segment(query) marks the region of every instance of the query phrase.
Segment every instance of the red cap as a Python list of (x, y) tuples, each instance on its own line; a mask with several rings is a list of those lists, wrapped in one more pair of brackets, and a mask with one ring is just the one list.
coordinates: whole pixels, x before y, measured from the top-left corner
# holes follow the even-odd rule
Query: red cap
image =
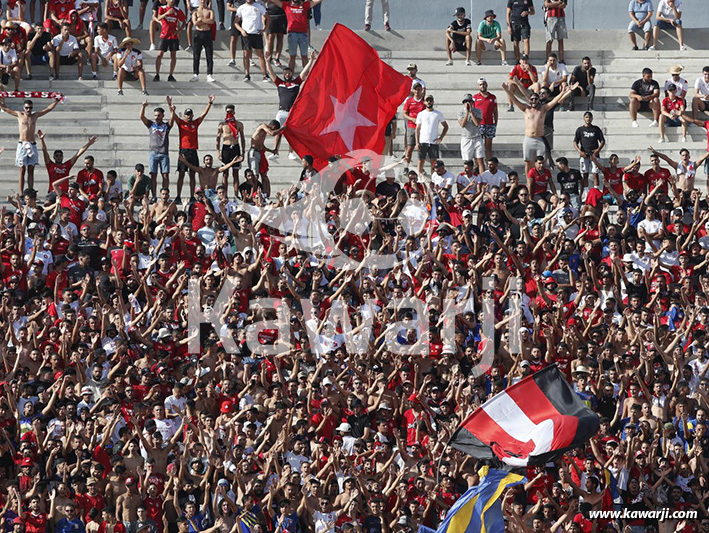
[(547, 284), (552, 283), (556, 284), (557, 282), (555, 278), (550, 276), (544, 279), (544, 283)]
[(20, 465), (22, 467), (30, 467), (34, 466), (34, 463), (32, 459), (28, 457), (24, 457)]
[(127, 486), (132, 485), (136, 482), (135, 481), (133, 477), (127, 477), (125, 480), (125, 485)]
[(222, 402), (220, 409), (221, 414), (222, 413), (230, 413), (232, 410), (232, 402), (227, 400), (227, 401)]
[(98, 195), (94, 194), (90, 194), (92, 195), (89, 195), (89, 201), (93, 201), (98, 200)]
[(412, 393), (408, 398), (410, 402), (418, 403), (419, 401), (418, 397), (416, 393)]

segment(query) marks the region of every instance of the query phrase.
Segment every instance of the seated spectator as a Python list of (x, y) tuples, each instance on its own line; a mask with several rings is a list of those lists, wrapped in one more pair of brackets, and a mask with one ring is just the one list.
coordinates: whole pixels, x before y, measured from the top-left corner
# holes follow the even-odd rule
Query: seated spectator
[(591, 59), (585, 56), (582, 60), (582, 64), (574, 68), (570, 78), (570, 84), (578, 83), (578, 87), (573, 91), (570, 100), (569, 111), (575, 111), (575, 96), (587, 97), (587, 111), (592, 111), (594, 102), (596, 87), (595, 83), (596, 68), (592, 66)]
[(653, 30), (653, 45), (648, 50), (655, 50), (656, 48), (660, 30), (671, 31), (676, 31), (680, 51), (685, 51), (688, 49), (684, 46), (683, 39), (683, 33), (681, 15), (682, 17), (682, 0), (660, 0), (658, 6), (656, 14), (656, 24)]
[(108, 26), (109, 31), (115, 27), (124, 31), (126, 37), (131, 37), (131, 23), (130, 21), (127, 7), (122, 0), (105, 0), (104, 11), (104, 21)]
[(25, 60), (28, 38), (26, 27), (31, 29), (31, 26), (25, 25), (20, 25), (14, 22), (7, 22), (0, 33), (0, 42), (6, 38), (11, 41), (11, 48), (17, 55), (21, 72)]
[(117, 70), (117, 75), (118, 95), (123, 95), (123, 85), (124, 81), (139, 81), (143, 95), (148, 95), (146, 88), (146, 78), (143, 66), (142, 52), (138, 49), (134, 48), (134, 44), (140, 44), (140, 40), (129, 37), (125, 37), (120, 44), (120, 48), (117, 54), (115, 66)]
[(650, 45), (650, 39), (652, 35), (652, 16), (654, 11), (653, 7), (652, 0), (630, 0), (628, 9), (631, 20), (628, 27), (628, 31), (631, 42), (633, 46), (632, 50), (638, 50), (636, 36), (636, 32), (642, 31), (644, 34), (644, 44), (643, 49), (647, 50)]
[(117, 80), (117, 69), (116, 64), (118, 48), (118, 43), (116, 37), (108, 33), (109, 26), (105, 21), (98, 25), (98, 33), (93, 40), (93, 47), (91, 55), (92, 75), (93, 80), (98, 79), (98, 72), (99, 60), (102, 67), (106, 67), (111, 65), (113, 74), (112, 80)]
[(32, 65), (43, 65), (49, 63), (49, 55), (47, 45), (51, 44), (52, 34), (46, 30), (44, 26), (38, 24), (34, 26), (34, 31), (31, 35), (25, 49), (25, 60), (24, 62), (27, 73), (27, 80), (33, 80), (32, 69)]
[[(677, 92), (677, 98), (685, 99), (688, 91), (689, 85), (687, 80), (681, 77), (681, 74), (684, 68), (682, 65), (676, 64), (667, 69), (671, 76), (665, 81), (663, 89), (665, 92), (671, 84), (675, 85)], [(686, 101), (685, 106), (686, 108)]]
[(12, 78), (15, 91), (19, 90), (21, 79), (21, 69), (17, 53), (12, 48), (12, 41), (6, 37), (0, 44), (0, 86), (5, 91)]
[(470, 61), (472, 46), (472, 25), (471, 20), (465, 17), (465, 8), (458, 7), (455, 14), (456, 18), (445, 31), (446, 39), (446, 48), (448, 59), (446, 65), (453, 65), (452, 54), (456, 52), (466, 53), (466, 67), (471, 65)]
[(70, 34), (71, 26), (67, 21), (61, 24), (61, 33), (53, 38), (50, 44), (46, 45), (49, 53), (50, 73), (50, 80), (59, 79), (60, 66), (68, 65), (77, 65), (78, 75), (78, 79), (82, 81), (82, 77), (84, 62), (84, 54), (76, 38)]
[(692, 118), (696, 121), (698, 112), (709, 110), (709, 66), (705, 66), (702, 70), (702, 75), (695, 80), (695, 94), (692, 100)]
[(508, 64), (505, 59), (506, 51), (506, 45), (502, 33), (500, 24), (495, 20), (496, 16), (493, 10), (487, 10), (484, 19), (480, 23), (477, 30), (476, 45), (476, 56), (477, 58), (476, 65), (482, 65), (482, 51), (500, 51), (501, 65), (505, 66)]
[(688, 122), (684, 116), (685, 108), (685, 101), (677, 97), (677, 88), (673, 83), (667, 89), (666, 96), (662, 101), (660, 118), (659, 123), (660, 134), (659, 143), (665, 142), (665, 127), (682, 127), (682, 142), (687, 142), (687, 126)]
[(659, 85), (653, 78), (653, 71), (649, 68), (644, 68), (642, 72), (642, 78), (635, 81), (631, 87), (629, 109), (633, 128), (639, 127), (637, 121), (637, 115), (639, 111), (652, 111), (653, 119), (649, 127), (657, 127), (660, 113), (660, 105), (659, 96), (660, 92)]
[(549, 55), (541, 76), (540, 85), (548, 87), (552, 98), (557, 96), (565, 89), (568, 84), (569, 75), (565, 65), (558, 62), (557, 55), (553, 53)]
[[(508, 85), (513, 95), (518, 91), (526, 101), (529, 99), (530, 93), (538, 92), (540, 85), (536, 67), (530, 64), (527, 54), (522, 54), (520, 58), (519, 64), (515, 65), (508, 75)], [(514, 107), (511, 97), (508, 96), (509, 104), (508, 112), (514, 112)]]

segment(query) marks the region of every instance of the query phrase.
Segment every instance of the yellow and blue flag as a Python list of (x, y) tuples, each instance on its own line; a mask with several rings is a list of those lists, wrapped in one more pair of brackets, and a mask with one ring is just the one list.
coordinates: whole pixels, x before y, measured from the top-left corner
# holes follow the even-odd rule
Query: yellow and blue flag
[[(478, 473), (482, 479), (478, 485), (471, 488), (463, 494), (449, 510), (445, 519), (437, 529), (435, 533), (504, 533), (504, 524), (500, 497), (505, 488), (526, 482), (526, 477), (483, 466)], [(427, 533), (434, 531), (427, 528)]]

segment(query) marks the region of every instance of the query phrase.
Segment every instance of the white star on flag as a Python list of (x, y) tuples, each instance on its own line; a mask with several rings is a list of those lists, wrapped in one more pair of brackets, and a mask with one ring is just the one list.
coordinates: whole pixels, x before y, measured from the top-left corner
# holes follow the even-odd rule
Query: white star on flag
[(327, 127), (320, 132), (320, 135), (337, 132), (346, 146), (348, 150), (352, 150), (353, 141), (357, 127), (371, 127), (377, 125), (359, 113), (358, 108), (362, 89), (361, 85), (344, 103), (340, 102), (335, 96), (330, 96), (333, 104), (334, 112), (334, 119), (329, 123)]

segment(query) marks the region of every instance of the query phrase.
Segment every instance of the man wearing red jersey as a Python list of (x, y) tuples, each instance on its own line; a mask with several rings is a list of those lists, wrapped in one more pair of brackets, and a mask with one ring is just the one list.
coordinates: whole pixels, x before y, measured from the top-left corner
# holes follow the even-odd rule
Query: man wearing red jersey
[(412, 89), (414, 94), (405, 100), (403, 107), (403, 117), (407, 121), (405, 137), (405, 151), (404, 160), (408, 165), (411, 161), (411, 159), (416, 142), (415, 136), (416, 126), (415, 122), (418, 115), (425, 107), (424, 98), (425, 90), (421, 83), (414, 81)]
[(648, 182), (646, 176), (639, 172), (640, 165), (640, 161), (639, 157), (636, 157), (635, 164), (632, 163), (625, 167), (625, 172), (623, 177), (624, 185), (624, 194), (627, 194), (631, 190), (637, 191), (638, 195), (647, 193), (648, 189)]
[(77, 173), (77, 182), (81, 190), (88, 195), (98, 195), (102, 190), (104, 180), (104, 176), (102, 171), (94, 167), (94, 163), (95, 161), (93, 156), (86, 156), (84, 162), (86, 167)]
[(479, 92), (473, 96), (474, 106), (482, 111), (482, 119), (480, 125), (480, 131), (485, 144), (486, 161), (492, 157), (492, 141), (496, 134), (496, 128), (498, 120), (498, 112), (496, 96), (488, 91), (488, 84), (486, 79), (482, 77), (478, 80)]
[[(518, 90), (526, 100), (531, 92), (538, 92), (539, 88), (537, 68), (529, 63), (528, 55), (522, 54), (519, 62), (510, 72), (508, 76), (508, 82), (513, 93)], [(510, 106), (508, 111), (513, 112), (514, 107), (510, 98)]]
[(527, 175), (527, 186), (534, 201), (536, 201), (544, 211), (547, 205), (551, 200), (553, 195), (557, 195), (554, 183), (552, 179), (551, 172), (544, 165), (544, 156), (537, 156), (534, 165), (529, 171)]
[(292, 71), (295, 66), (296, 56), (299, 50), (303, 68), (308, 60), (308, 48), (309, 44), (308, 35), (309, 25), (308, 14), (310, 9), (320, 4), (324, 0), (272, 0), (272, 3), (284, 10), (287, 18), (287, 28), (289, 59), (289, 67)]
[[(37, 136), (40, 140), (45, 165), (49, 179), (49, 192), (52, 192), (54, 183), (60, 179), (68, 176), (71, 169), (75, 164), (80, 156), (84, 154), (97, 140), (97, 136), (89, 137), (87, 143), (77, 151), (75, 155), (69, 160), (65, 162), (63, 159), (64, 154), (62, 150), (54, 150), (54, 161), (50, 156), (45, 141), (45, 135), (41, 130), (37, 130)], [(62, 182), (61, 189), (64, 193), (68, 193), (68, 182)]]
[(161, 30), (160, 34), (161, 40), (158, 52), (156, 58), (156, 73), (153, 79), (154, 83), (160, 81), (160, 71), (163, 54), (167, 51), (170, 50), (170, 73), (168, 77), (168, 81), (172, 82), (176, 81), (173, 75), (175, 69), (177, 56), (176, 55), (179, 48), (179, 36), (185, 24), (186, 18), (185, 13), (175, 6), (175, 0), (167, 0), (167, 5), (158, 8), (157, 16), (157, 20), (161, 25)]
[(69, 219), (77, 228), (81, 226), (83, 212), (87, 206), (86, 202), (80, 199), (78, 194), (79, 190), (79, 185), (75, 182), (70, 183), (67, 194), (64, 194), (60, 188), (62, 183), (69, 180), (72, 176), (67, 176), (54, 183), (53, 187), (57, 197), (57, 201), (60, 205), (60, 207), (69, 209), (70, 214)]
[[(619, 159), (616, 154), (611, 154), (608, 167), (603, 166), (595, 155), (591, 155), (591, 159), (603, 174), (603, 186), (604, 184), (603, 194), (606, 195), (611, 194), (608, 189), (612, 189), (616, 194), (621, 195), (623, 194), (623, 174), (625, 170), (625, 167), (618, 167)], [(637, 163), (637, 158), (628, 166), (631, 167)]]
[[(196, 119), (193, 118), (193, 111), (190, 107), (184, 111), (184, 119), (176, 115), (175, 108), (170, 97), (168, 97), (168, 102), (171, 112), (171, 120), (177, 124), (179, 131), (179, 140), (180, 144), (179, 155), (184, 157), (190, 164), (196, 167), (199, 167), (198, 144), (198, 128), (210, 110), (215, 99), (214, 95), (208, 96), (208, 103), (201, 115)], [(195, 171), (191, 169), (182, 161), (178, 160), (177, 171), (178, 169), (177, 190), (177, 196), (174, 203), (182, 203), (181, 196), (183, 185), (185, 172), (189, 170), (190, 190), (190, 198), (194, 197), (196, 183), (195, 182)]]
[(668, 195), (668, 184), (671, 180), (671, 175), (670, 171), (660, 166), (660, 159), (654, 152), (650, 157), (651, 168), (646, 171), (644, 177), (645, 177), (646, 185), (651, 190), (658, 186), (660, 187), (658, 191)]

